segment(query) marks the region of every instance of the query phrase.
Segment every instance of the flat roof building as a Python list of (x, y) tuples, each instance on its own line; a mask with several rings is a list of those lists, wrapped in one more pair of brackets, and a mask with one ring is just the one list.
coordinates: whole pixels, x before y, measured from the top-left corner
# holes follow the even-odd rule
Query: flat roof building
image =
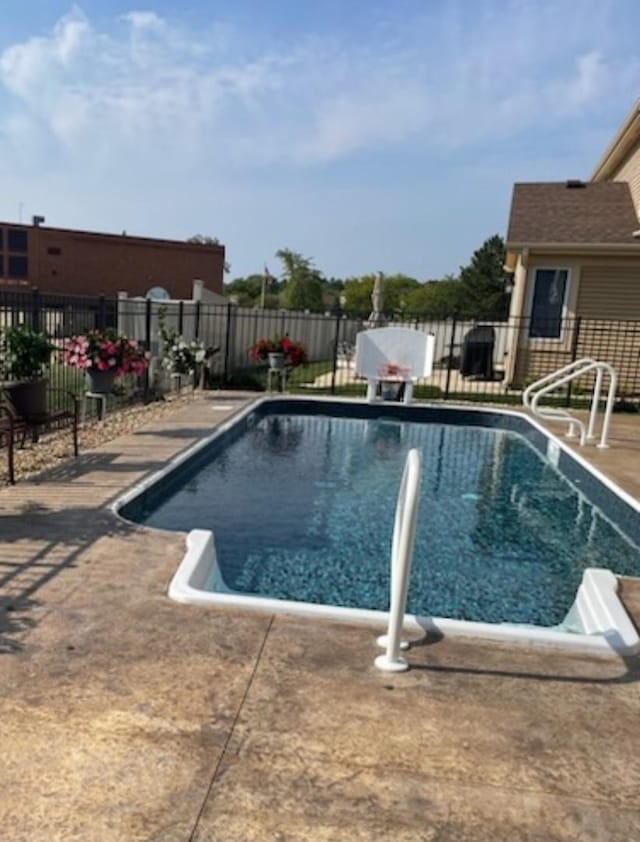
[(194, 278), (202, 280), (205, 289), (222, 295), (225, 254), (224, 246), (143, 237), (88, 232), (42, 226), (40, 217), (34, 217), (34, 225), (0, 222), (0, 289), (20, 289), (36, 286), (43, 291), (62, 294), (115, 296), (123, 290), (130, 296), (146, 296), (152, 287), (161, 287), (172, 298), (191, 299)]

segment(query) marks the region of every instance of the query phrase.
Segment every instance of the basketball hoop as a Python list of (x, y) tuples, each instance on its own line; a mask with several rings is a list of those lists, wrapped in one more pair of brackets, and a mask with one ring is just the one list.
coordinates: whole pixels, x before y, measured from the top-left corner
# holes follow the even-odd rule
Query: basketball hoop
[(389, 363), (378, 366), (377, 371), (378, 379), (387, 382), (404, 382), (410, 379), (411, 371), (411, 367), (392, 363)]

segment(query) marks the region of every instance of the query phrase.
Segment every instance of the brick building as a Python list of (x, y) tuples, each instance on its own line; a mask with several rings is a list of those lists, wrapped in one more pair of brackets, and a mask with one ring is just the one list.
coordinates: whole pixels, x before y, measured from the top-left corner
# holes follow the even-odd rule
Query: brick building
[(0, 222), (0, 289), (20, 289), (36, 286), (44, 292), (83, 295), (115, 296), (123, 290), (130, 296), (145, 296), (152, 287), (160, 287), (166, 290), (171, 298), (191, 299), (194, 279), (201, 279), (206, 290), (222, 295), (225, 251), (222, 245), (210, 245), (132, 236), (95, 233), (41, 226), (36, 216), (33, 225)]

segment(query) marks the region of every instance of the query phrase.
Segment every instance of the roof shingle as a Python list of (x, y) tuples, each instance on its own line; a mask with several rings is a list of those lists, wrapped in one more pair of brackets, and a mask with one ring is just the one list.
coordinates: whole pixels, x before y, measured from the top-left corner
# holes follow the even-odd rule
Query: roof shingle
[(588, 182), (580, 187), (567, 187), (567, 182), (547, 183), (519, 183), (514, 186), (506, 245), (515, 244), (529, 245), (540, 244), (588, 244), (592, 243), (617, 244), (640, 244), (640, 239), (632, 237), (632, 232), (640, 227), (627, 182)]

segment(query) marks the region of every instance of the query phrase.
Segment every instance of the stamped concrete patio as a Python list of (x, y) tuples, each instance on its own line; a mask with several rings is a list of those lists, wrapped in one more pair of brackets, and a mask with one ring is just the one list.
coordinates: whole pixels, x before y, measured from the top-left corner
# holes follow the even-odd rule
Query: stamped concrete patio
[[(120, 493), (206, 433), (243, 403), (242, 397), (223, 394), (194, 400), (189, 406), (32, 480), (0, 491), (0, 683), (0, 789), (0, 839), (4, 842), (137, 842), (339, 840), (509, 840), (637, 840), (640, 836), (640, 659), (593, 658), (458, 639), (423, 641), (410, 650), (411, 672), (390, 677), (374, 670), (374, 633), (365, 628), (178, 605), (167, 598), (166, 588), (184, 548), (183, 536), (126, 525), (106, 508)], [(598, 465), (639, 497), (640, 422), (615, 417), (613, 449), (589, 452)], [(623, 591), (637, 617), (640, 605), (633, 581)]]

